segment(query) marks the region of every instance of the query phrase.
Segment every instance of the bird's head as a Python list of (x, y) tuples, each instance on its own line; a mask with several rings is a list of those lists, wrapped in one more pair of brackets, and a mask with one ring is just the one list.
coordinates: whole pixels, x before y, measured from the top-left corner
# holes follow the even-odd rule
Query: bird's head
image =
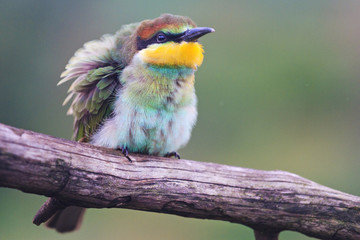
[(196, 25), (190, 18), (168, 14), (164, 14), (157, 18), (152, 20), (146, 20), (140, 23), (135, 32), (132, 40), (135, 44), (136, 52), (142, 60), (144, 62), (148, 64), (163, 67), (161, 66), (178, 67), (186, 67), (195, 69), (202, 64), (203, 58), (203, 49), (201, 44), (196, 41), (201, 37), (206, 34), (214, 31), (214, 29), (205, 27), (196, 27)]

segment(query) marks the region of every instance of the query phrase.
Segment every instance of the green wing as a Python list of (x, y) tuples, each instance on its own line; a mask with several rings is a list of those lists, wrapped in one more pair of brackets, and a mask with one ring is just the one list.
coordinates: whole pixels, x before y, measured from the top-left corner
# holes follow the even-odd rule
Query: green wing
[(125, 26), (114, 35), (104, 35), (100, 40), (96, 40), (85, 43), (83, 48), (79, 49), (70, 60), (61, 76), (62, 80), (57, 84), (59, 85), (72, 79), (73, 82), (68, 91), (69, 94), (62, 105), (64, 105), (73, 99), (72, 103), (67, 113), (74, 116), (74, 125), (73, 140), (88, 141), (92, 135), (105, 119), (111, 116), (116, 93), (122, 86), (119, 80), (119, 77), (125, 65), (118, 52), (125, 39), (129, 36), (136, 25), (133, 24)]

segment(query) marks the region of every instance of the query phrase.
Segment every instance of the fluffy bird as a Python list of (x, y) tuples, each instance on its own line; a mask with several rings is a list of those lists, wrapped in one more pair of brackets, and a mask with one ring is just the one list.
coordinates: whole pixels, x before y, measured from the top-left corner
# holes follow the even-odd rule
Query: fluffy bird
[[(197, 100), (194, 87), (194, 73), (203, 61), (203, 47), (197, 40), (204, 35), (215, 31), (211, 28), (197, 26), (190, 18), (168, 14), (164, 14), (155, 19), (122, 26), (120, 30), (113, 35), (103, 35), (100, 39), (85, 43), (70, 60), (61, 76), (60, 84), (73, 80), (64, 103), (65, 104), (72, 100), (68, 113), (74, 116), (74, 127), (73, 140), (88, 142), (95, 145), (112, 148), (119, 148), (129, 160), (128, 152), (140, 153), (161, 156), (172, 156), (179, 157), (176, 151), (188, 142), (197, 117)], [(72, 231), (76, 228), (84, 210), (78, 207), (71, 206), (59, 211), (46, 224), (60, 232)]]

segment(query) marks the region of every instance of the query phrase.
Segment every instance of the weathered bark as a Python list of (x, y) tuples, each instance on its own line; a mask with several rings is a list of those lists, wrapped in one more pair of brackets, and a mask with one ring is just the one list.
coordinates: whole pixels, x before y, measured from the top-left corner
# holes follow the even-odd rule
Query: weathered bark
[(129, 162), (119, 151), (61, 139), (0, 124), (0, 186), (14, 188), (27, 192), (55, 197), (64, 203), (85, 207), (102, 208), (124, 208), (172, 214), (188, 217), (214, 219), (244, 224), (254, 229), (258, 239), (277, 239), (278, 231), (291, 230), (322, 239), (360, 239), (360, 198), (328, 188), (293, 174), (282, 171), (263, 171), (210, 163), (130, 154), (133, 162)]
[(278, 240), (279, 232), (274, 232), (276, 233), (270, 232), (263, 232), (255, 230), (254, 232), (256, 240)]

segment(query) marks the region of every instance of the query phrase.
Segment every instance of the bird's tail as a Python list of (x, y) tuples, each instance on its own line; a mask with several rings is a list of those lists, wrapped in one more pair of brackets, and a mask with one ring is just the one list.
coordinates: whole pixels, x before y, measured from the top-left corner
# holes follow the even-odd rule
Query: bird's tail
[(85, 210), (85, 208), (78, 207), (74, 206), (69, 206), (62, 210), (60, 210), (46, 222), (46, 226), (50, 228), (52, 228), (61, 233), (70, 232), (76, 230), (80, 227)]

